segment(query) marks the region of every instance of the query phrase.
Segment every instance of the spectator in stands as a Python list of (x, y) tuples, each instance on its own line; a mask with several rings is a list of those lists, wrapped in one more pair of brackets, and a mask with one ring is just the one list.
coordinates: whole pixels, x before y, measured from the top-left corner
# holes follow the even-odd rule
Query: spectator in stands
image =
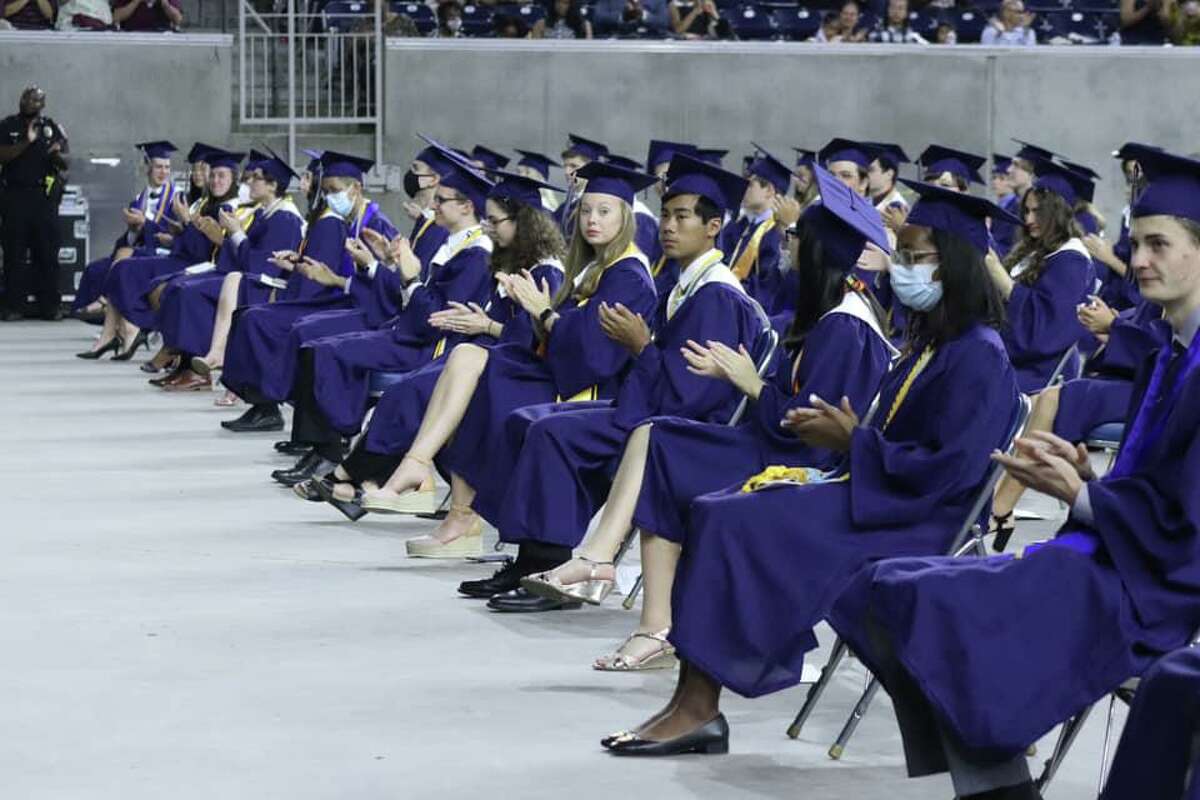
[(720, 12), (713, 0), (671, 0), (668, 9), (671, 29), (674, 34), (685, 39), (727, 39), (734, 38), (729, 22), (720, 16)]
[(935, 33), (934, 43), (941, 45), (953, 45), (957, 44), (957, 32), (955, 26), (949, 22), (940, 22)]
[(522, 20), (517, 16), (510, 14), (498, 14), (494, 20), (494, 34), (496, 38), (521, 39), (529, 37), (529, 30)]
[(837, 16), (832, 19), (826, 17), (821, 29), (813, 39), (817, 41), (839, 43), (860, 43), (866, 41), (869, 31), (862, 23), (860, 7), (856, 0), (847, 0), (840, 7)]
[(909, 5), (908, 0), (888, 0), (885, 19), (879, 21), (874, 29), (869, 35), (869, 41), (884, 43), (928, 44), (927, 40), (920, 34), (911, 28), (909, 24)]
[(109, 0), (67, 0), (58, 8), (58, 16), (55, 26), (57, 30), (71, 31), (82, 30), (107, 30), (113, 26), (112, 14)]
[(1120, 30), (1122, 45), (1160, 45), (1166, 42), (1170, 21), (1171, 7), (1169, 0), (1120, 0)]
[(1004, 0), (997, 15), (991, 18), (982, 32), (981, 43), (985, 45), (1008, 46), (1033, 46), (1037, 44), (1036, 33), (1032, 26), (1036, 14), (1026, 13), (1022, 0)]
[(181, 0), (111, 0), (113, 21), (121, 30), (145, 32), (177, 30), (183, 26), (183, 13), (181, 7)]
[(529, 38), (538, 39), (544, 38), (559, 39), (592, 39), (593, 35), (591, 23), (584, 19), (579, 0), (548, 0), (546, 16), (534, 24)]
[(48, 29), (53, 27), (58, 9), (58, 0), (0, 0), (4, 19), (11, 23), (14, 28), (26, 30)]
[(1171, 42), (1176, 45), (1185, 46), (1191, 46), (1200, 45), (1200, 0), (1185, 0), (1181, 2), (1177, 0), (1164, 0), (1164, 6), (1167, 10), (1167, 27)]
[(442, 0), (437, 7), (437, 17), (438, 25), (430, 35), (434, 38), (458, 38), (463, 37), (462, 27), (463, 5), (456, 0)]
[(644, 33), (654, 36), (666, 36), (669, 22), (666, 0), (598, 0), (594, 9), (594, 16), (597, 22), (603, 21), (604, 27), (621, 35), (635, 35)]

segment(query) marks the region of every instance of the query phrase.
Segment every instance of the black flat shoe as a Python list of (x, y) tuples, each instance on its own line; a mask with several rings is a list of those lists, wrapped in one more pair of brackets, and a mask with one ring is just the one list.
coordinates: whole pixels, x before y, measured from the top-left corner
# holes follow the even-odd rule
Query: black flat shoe
[(274, 450), (281, 454), (295, 456), (302, 456), (307, 454), (313, 450), (312, 446), (304, 443), (296, 442), (289, 440), (278, 441), (274, 445)]
[(139, 330), (128, 349), (122, 351), (113, 357), (112, 361), (128, 361), (132, 359), (138, 349), (144, 347), (149, 350), (149, 333), (145, 330)]
[(523, 587), (493, 596), (488, 600), (487, 607), (493, 611), (507, 613), (537, 613), (561, 610), (577, 609), (581, 607), (582, 602), (568, 602), (561, 599), (542, 597), (531, 593)]
[(153, 360), (141, 364), (139, 368), (142, 372), (149, 374), (158, 374), (161, 372), (175, 373), (181, 369), (181, 361), (179, 357), (172, 357), (164, 366), (160, 367), (154, 364)]
[(695, 753), (713, 755), (729, 753), (729, 726), (723, 714), (718, 714), (714, 719), (692, 731), (670, 740), (662, 741), (653, 741), (639, 738), (636, 734), (625, 737), (619, 737), (608, 746), (609, 752), (619, 756), (636, 756), (653, 757), (670, 756)]
[(290, 487), (319, 475), (324, 475), (332, 471), (337, 465), (336, 463), (325, 459), (313, 450), (306, 455), (291, 469), (283, 470), (276, 470), (271, 473), (271, 477), (277, 482)]
[(284, 424), (283, 417), (276, 404), (253, 405), (238, 419), (221, 421), (221, 426), (227, 430), (238, 433), (251, 432), (270, 432), (283, 430)]
[(461, 582), (458, 588), (459, 593), (472, 598), (488, 599), (495, 595), (514, 590), (520, 587), (520, 579), (524, 576), (521, 568), (517, 566), (515, 562), (509, 562), (494, 573), (492, 577), (480, 580)]
[(334, 479), (330, 476), (312, 480), (313, 490), (317, 493), (320, 499), (330, 504), (345, 516), (352, 522), (356, 522), (368, 513), (362, 506), (363, 493), (361, 488), (355, 486), (353, 499), (348, 501), (336, 497), (333, 492), (335, 487)]
[(119, 337), (114, 337), (102, 346), (94, 350), (75, 354), (77, 358), (88, 360), (98, 360), (104, 355), (109, 352), (119, 351), (123, 345)]

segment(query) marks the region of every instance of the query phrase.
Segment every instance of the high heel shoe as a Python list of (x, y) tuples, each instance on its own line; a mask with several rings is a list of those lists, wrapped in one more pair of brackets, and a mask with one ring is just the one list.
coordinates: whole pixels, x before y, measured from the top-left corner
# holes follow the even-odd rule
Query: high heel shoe
[(670, 756), (693, 753), (708, 754), (726, 754), (729, 750), (729, 726), (723, 714), (718, 714), (714, 719), (691, 731), (673, 739), (662, 741), (646, 740), (634, 735), (619, 738), (608, 745), (609, 753), (620, 756)]
[(596, 577), (600, 567), (613, 567), (612, 562), (598, 562), (582, 557), (577, 559), (590, 566), (589, 577), (583, 580), (565, 584), (556, 577), (553, 571), (527, 576), (521, 580), (521, 586), (534, 595), (563, 601), (582, 601), (592, 605), (600, 605), (613, 589), (615, 576), (611, 578), (600, 578)]
[(149, 349), (149, 333), (144, 330), (139, 330), (128, 349), (120, 352), (112, 358), (113, 361), (128, 361), (132, 359), (138, 349), (142, 347)]
[(1011, 537), (1015, 530), (1015, 525), (1011, 523), (1015, 512), (1011, 511), (1003, 515), (992, 515), (991, 520), (991, 524), (989, 532), (995, 536), (992, 546), (993, 551), (999, 553), (1004, 552)]
[(123, 342), (119, 336), (115, 336), (102, 346), (94, 350), (84, 352), (75, 354), (77, 358), (88, 360), (98, 360), (105, 354), (111, 351), (120, 351)]

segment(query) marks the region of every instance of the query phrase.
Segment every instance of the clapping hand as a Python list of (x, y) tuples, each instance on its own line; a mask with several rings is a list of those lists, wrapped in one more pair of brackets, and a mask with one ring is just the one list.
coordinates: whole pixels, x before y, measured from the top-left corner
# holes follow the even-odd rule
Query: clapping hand
[(375, 261), (375, 257), (371, 251), (360, 239), (352, 237), (347, 237), (344, 244), (345, 248), (358, 268), (365, 268)]
[(688, 340), (680, 352), (687, 363), (687, 370), (694, 374), (727, 381), (752, 398), (757, 398), (761, 391), (763, 384), (753, 360), (744, 346), (740, 345), (736, 351), (722, 342), (710, 340), (703, 345), (693, 340)]
[(385, 260), (389, 257), (390, 242), (384, 235), (371, 228), (363, 228), (358, 238), (370, 249), (372, 257), (379, 256)]
[(789, 410), (780, 425), (789, 430), (806, 444), (839, 452), (846, 452), (849, 448), (853, 431), (859, 425), (859, 419), (852, 407), (848, 398), (843, 397), (836, 408), (814, 394), (810, 396), (811, 408), (794, 408)]
[(448, 304), (449, 308), (431, 314), (428, 320), (429, 324), (435, 328), (465, 335), (472, 336), (489, 333), (495, 323), (477, 303), (462, 304), (451, 300)]
[(603, 302), (598, 307), (599, 322), (605, 335), (628, 350), (635, 356), (639, 355), (651, 341), (651, 333), (644, 319), (620, 303), (611, 306)]
[(198, 230), (214, 245), (220, 245), (224, 237), (224, 232), (221, 226), (214, 220), (210, 217), (197, 217), (192, 224)]
[(800, 203), (794, 198), (789, 195), (777, 195), (773, 202), (773, 210), (778, 226), (784, 229), (791, 228), (799, 219), (801, 215)]
[(1082, 445), (1075, 445), (1049, 432), (1037, 431), (1019, 439), (1015, 441), (1016, 456), (994, 451), (991, 458), (1004, 466), (1009, 475), (1026, 487), (1058, 499), (1070, 505), (1074, 503), (1084, 483), (1095, 479), (1086, 448)]
[(1089, 297), (1089, 303), (1080, 306), (1077, 311), (1078, 320), (1094, 335), (1099, 336), (1109, 333), (1117, 316), (1117, 312), (1107, 305), (1100, 297), (1094, 295)]
[(130, 229), (135, 231), (141, 229), (145, 222), (145, 216), (143, 212), (137, 209), (122, 208), (122, 215), (126, 224)]
[(908, 211), (902, 206), (897, 204), (886, 207), (882, 213), (883, 222), (886, 227), (897, 234), (905, 226), (908, 215)]
[(409, 200), (402, 203), (402, 209), (409, 218), (415, 221), (423, 215), (424, 211), (423, 207), (414, 201)]
[(186, 202), (180, 194), (175, 194), (172, 200), (172, 209), (175, 217), (181, 225), (187, 225), (191, 220), (191, 214), (190, 209)]
[(519, 273), (497, 274), (497, 280), (511, 299), (519, 305), (535, 320), (540, 319), (544, 311), (553, 307), (551, 290), (548, 282), (544, 278), (539, 287), (537, 282), (528, 270), (523, 270)]
[(399, 235), (392, 239), (387, 248), (391, 262), (397, 264), (401, 275), (406, 282), (420, 277), (421, 265), (419, 258), (415, 255), (407, 238)]
[(221, 227), (230, 235), (240, 232), (245, 232), (240, 220), (233, 214), (222, 208), (219, 212), (219, 218)]
[(273, 251), (270, 262), (278, 267), (285, 272), (292, 272), (296, 266), (300, 258), (297, 252), (289, 250)]
[(346, 279), (336, 274), (325, 264), (306, 256), (298, 263), (297, 267), (303, 276), (321, 285), (331, 287), (345, 287)]

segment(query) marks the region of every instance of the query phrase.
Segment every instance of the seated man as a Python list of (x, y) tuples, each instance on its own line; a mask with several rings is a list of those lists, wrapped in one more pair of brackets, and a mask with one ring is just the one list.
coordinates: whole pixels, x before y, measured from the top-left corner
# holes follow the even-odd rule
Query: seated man
[(775, 218), (774, 209), (776, 198), (787, 194), (791, 181), (791, 169), (761, 148), (756, 148), (758, 152), (746, 171), (749, 182), (745, 195), (740, 201), (740, 213), (737, 219), (722, 231), (719, 247), (722, 251), (726, 262), (751, 296), (770, 314), (775, 313), (785, 298), (779, 297), (783, 278), (780, 266), (782, 255), (782, 231)]
[(844, 588), (828, 619), (891, 694), (904, 741), (910, 776), (949, 771), (959, 797), (1037, 798), (1026, 764), (1025, 749), (1063, 720), (1081, 711), (1130, 677), (1144, 672), (1159, 655), (1185, 645), (1200, 623), (1200, 509), (1195, 488), (1200, 478), (1200, 195), (1200, 161), (1149, 151), (1140, 157), (1150, 183), (1132, 209), (1132, 263), (1142, 296), (1164, 308), (1166, 321), (1159, 324), (1160, 349), (1142, 363), (1128, 416), (1126, 436), (1113, 469), (1101, 480), (1091, 474), (1086, 453), (1048, 433), (1018, 442), (1019, 456), (994, 456), (1022, 483), (1071, 505), (1071, 515), (1052, 541), (1027, 549), (1025, 557), (997, 556), (985, 559), (893, 559), (862, 568)]
[(181, 0), (111, 0), (113, 23), (123, 31), (149, 32), (177, 30), (183, 26), (184, 15), (181, 6)]

